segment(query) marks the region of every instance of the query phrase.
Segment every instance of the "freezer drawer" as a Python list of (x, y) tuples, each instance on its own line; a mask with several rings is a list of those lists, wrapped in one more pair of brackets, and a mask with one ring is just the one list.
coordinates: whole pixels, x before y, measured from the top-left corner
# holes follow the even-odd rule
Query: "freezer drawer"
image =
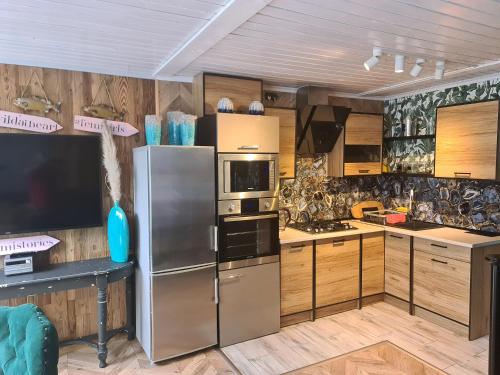
[(219, 313), (220, 346), (223, 347), (262, 336), (278, 332), (280, 328), (280, 295), (279, 262), (267, 264), (219, 272), (219, 290), (220, 294)]
[(152, 362), (170, 358), (211, 346), (217, 345), (217, 315), (215, 293), (216, 266), (212, 265), (185, 270), (152, 275)]

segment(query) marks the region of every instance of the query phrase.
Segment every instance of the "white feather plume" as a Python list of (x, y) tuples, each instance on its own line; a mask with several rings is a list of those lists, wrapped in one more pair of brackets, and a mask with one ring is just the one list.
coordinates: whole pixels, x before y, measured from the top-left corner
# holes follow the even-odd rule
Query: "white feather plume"
[(121, 197), (121, 171), (117, 156), (117, 150), (113, 138), (111, 126), (105, 121), (102, 127), (101, 139), (102, 147), (103, 164), (106, 171), (106, 183), (113, 201), (120, 201)]

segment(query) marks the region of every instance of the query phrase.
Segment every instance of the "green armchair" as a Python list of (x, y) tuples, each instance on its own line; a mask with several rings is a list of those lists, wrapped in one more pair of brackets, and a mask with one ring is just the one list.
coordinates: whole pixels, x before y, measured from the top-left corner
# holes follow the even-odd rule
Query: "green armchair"
[(0, 375), (17, 375), (21, 374), (32, 375), (51, 375), (58, 373), (57, 367), (59, 355), (59, 347), (57, 331), (53, 325), (44, 314), (40, 308), (32, 304), (26, 304), (15, 307), (0, 307)]

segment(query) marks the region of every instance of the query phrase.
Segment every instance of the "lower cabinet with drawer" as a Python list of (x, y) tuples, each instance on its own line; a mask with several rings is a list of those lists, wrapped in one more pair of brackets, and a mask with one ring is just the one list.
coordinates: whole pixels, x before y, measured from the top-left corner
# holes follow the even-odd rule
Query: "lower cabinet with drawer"
[(372, 233), (370, 234), (364, 234), (362, 238), (362, 296), (365, 297), (374, 295), (384, 293), (384, 233)]
[(386, 232), (385, 237), (385, 292), (404, 301), (409, 302), (410, 279), (410, 236), (397, 233)]
[(477, 248), (464, 247), (442, 242), (418, 238), (414, 238), (413, 289), (413, 301), (417, 315), (421, 315), (417, 309), (422, 308), (429, 312), (436, 314), (433, 318), (438, 324), (440, 319), (445, 318), (455, 322), (467, 333), (470, 341), (488, 334), (489, 324), (490, 268), (484, 256), (499, 251), (498, 246), (492, 246)]
[(313, 306), (313, 244), (311, 240), (307, 242), (303, 242), (281, 245), (281, 316), (284, 316), (301, 312), (312, 310)]
[(359, 296), (359, 271), (360, 241), (358, 236), (353, 236), (349, 237), (340, 237), (316, 241), (316, 307), (321, 307), (357, 299)]

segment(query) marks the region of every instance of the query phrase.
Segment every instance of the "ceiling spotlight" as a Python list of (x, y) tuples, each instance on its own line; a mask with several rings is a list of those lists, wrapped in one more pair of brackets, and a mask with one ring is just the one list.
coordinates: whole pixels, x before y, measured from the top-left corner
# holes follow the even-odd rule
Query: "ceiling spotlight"
[(436, 61), (436, 66), (434, 78), (437, 79), (442, 79), (444, 75), (445, 67), (445, 62), (441, 60), (437, 60), (439, 61)]
[(398, 73), (404, 72), (404, 68), (405, 56), (403, 55), (395, 55), (395, 72)]
[(416, 77), (419, 75), (423, 68), (422, 66), (425, 61), (425, 59), (421, 58), (417, 58), (416, 61), (415, 65), (412, 68), (410, 72), (410, 75), (414, 77)]
[(382, 52), (381, 48), (377, 47), (374, 47), (373, 50), (372, 57), (371, 57), (367, 60), (364, 62), (364, 66), (367, 71), (369, 71), (379, 63)]

